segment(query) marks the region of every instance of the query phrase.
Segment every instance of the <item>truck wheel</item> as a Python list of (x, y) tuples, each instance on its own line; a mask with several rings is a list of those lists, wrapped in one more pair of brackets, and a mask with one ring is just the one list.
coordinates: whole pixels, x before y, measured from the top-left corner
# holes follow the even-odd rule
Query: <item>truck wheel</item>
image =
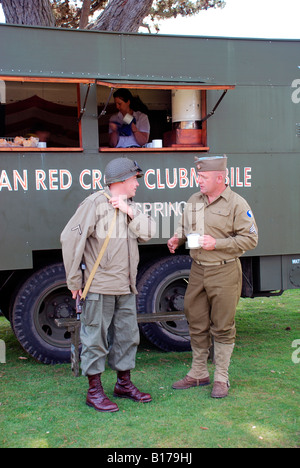
[(45, 364), (52, 364), (70, 362), (70, 335), (65, 328), (58, 328), (54, 320), (57, 318), (67, 318), (76, 316), (75, 306), (75, 302), (72, 297), (66, 286), (65, 270), (62, 264), (57, 264), (49, 265), (38, 271), (28, 278), (17, 293), (13, 308), (11, 317), (12, 327), (17, 338), (24, 350), (37, 360)]
[[(191, 258), (188, 256), (170, 256), (160, 260), (150, 267), (140, 278), (138, 284), (138, 288), (139, 294), (137, 300), (137, 308), (139, 313), (149, 313), (173, 311), (183, 311), (184, 299), (191, 267)], [(187, 320), (173, 321), (140, 324), (140, 328), (144, 336), (153, 344), (164, 351), (188, 351), (191, 349), (190, 344), (190, 339)]]

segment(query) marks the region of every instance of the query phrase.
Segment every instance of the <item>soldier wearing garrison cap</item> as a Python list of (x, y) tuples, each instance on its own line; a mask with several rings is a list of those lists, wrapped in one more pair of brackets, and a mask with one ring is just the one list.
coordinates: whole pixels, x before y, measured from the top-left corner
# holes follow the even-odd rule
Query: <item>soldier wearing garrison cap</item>
[(195, 157), (195, 161), (196, 167), (198, 172), (221, 171), (225, 171), (226, 173), (227, 167), (227, 156), (223, 155), (224, 156), (206, 157), (198, 157), (200, 158)]
[(214, 157), (202, 156), (195, 160), (199, 178), (200, 192), (196, 193), (190, 198), (175, 235), (167, 242), (171, 254), (187, 240), (189, 234), (199, 232), (198, 246), (189, 252), (193, 260), (188, 286), (185, 297), (185, 311), (189, 325), (193, 360), (191, 369), (183, 379), (173, 384), (174, 389), (187, 389), (191, 387), (210, 385), (210, 380), (207, 365), (212, 336), (214, 340), (214, 350), (215, 368), (213, 389), (211, 394), (212, 398), (222, 398), (228, 395), (229, 382), (228, 373), (230, 361), (234, 346), (236, 333), (235, 322), (236, 308), (240, 298), (242, 285), (242, 271), (239, 257), (247, 251), (256, 247), (258, 240), (258, 230), (252, 211), (248, 204), (242, 197), (231, 190), (226, 184), (227, 157), (223, 155)]
[[(151, 402), (151, 396), (138, 390), (131, 381), (130, 372), (135, 366), (135, 360), (139, 337), (136, 312), (136, 278), (139, 259), (138, 242), (146, 242), (155, 235), (155, 224), (152, 218), (143, 214), (132, 200), (139, 185), (138, 178), (143, 176), (142, 171), (138, 164), (126, 158), (118, 158), (109, 162), (105, 170), (105, 181), (107, 186), (105, 190), (93, 194), (83, 201), (63, 231), (61, 237), (63, 255), (68, 287), (71, 291), (74, 299), (79, 295), (81, 298), (83, 286), (87, 283), (100, 251), (104, 252), (94, 276), (83, 304), (83, 311), (81, 315), (81, 341), (82, 345), (81, 360), (82, 373), (88, 377), (89, 387), (86, 403), (101, 412), (114, 412), (119, 410), (117, 404), (109, 400), (102, 387), (101, 376), (105, 369), (106, 357), (111, 368), (117, 371), (117, 381), (114, 391), (114, 396), (141, 402)], [(84, 262), (85, 267), (83, 279), (80, 265)], [(109, 242), (104, 250), (107, 238)], [(111, 237), (107, 236), (111, 229)]]

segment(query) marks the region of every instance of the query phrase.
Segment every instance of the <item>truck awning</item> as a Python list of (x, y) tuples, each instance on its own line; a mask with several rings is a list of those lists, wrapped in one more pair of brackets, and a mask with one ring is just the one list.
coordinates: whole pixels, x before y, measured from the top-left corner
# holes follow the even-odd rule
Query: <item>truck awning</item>
[(106, 81), (96, 80), (96, 84), (112, 88), (144, 89), (171, 89), (186, 89), (209, 90), (225, 90), (234, 89), (236, 85), (225, 85), (209, 84), (202, 82), (197, 82), (165, 81), (157, 82), (159, 81), (152, 82), (154, 81), (122, 80), (114, 80)]
[(92, 84), (95, 83), (98, 85), (114, 88), (143, 89), (160, 89), (164, 90), (181, 89), (214, 90), (224, 90), (235, 89), (235, 85), (210, 84), (202, 82), (167, 81), (154, 81), (128, 80), (116, 79), (107, 81), (105, 80), (98, 80), (83, 78), (59, 77), (37, 76), (18, 76), (0, 75), (0, 80), (5, 81), (41, 82), (64, 83)]

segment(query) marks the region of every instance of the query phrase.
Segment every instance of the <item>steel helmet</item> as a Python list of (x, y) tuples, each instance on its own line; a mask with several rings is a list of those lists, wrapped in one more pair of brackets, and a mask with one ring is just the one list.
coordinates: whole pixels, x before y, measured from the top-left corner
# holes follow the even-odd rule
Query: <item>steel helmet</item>
[(104, 174), (105, 178), (105, 184), (109, 185), (113, 183), (122, 182), (136, 175), (139, 178), (143, 177), (142, 170), (135, 160), (133, 161), (127, 158), (118, 158), (109, 162), (106, 166)]

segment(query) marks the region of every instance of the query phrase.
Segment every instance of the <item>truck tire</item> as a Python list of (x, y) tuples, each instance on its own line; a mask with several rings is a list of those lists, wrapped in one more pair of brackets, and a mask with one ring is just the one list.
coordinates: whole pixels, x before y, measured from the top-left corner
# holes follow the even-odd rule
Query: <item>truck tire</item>
[(16, 296), (13, 307), (11, 317), (12, 327), (17, 339), (26, 352), (39, 362), (46, 364), (53, 364), (70, 362), (70, 335), (65, 328), (59, 328), (55, 323), (55, 318), (67, 318), (76, 316), (75, 306), (75, 302), (72, 297), (66, 286), (66, 280), (65, 271), (62, 263), (49, 265), (34, 273), (23, 283)]
[[(191, 258), (186, 255), (182, 256), (169, 256), (158, 261), (147, 269), (140, 277), (138, 281), (138, 287), (137, 308), (139, 313), (146, 313), (148, 314), (157, 312), (178, 311), (183, 310), (184, 298), (188, 281), (191, 265)], [(140, 324), (140, 328), (143, 335), (153, 344), (163, 351), (191, 351), (188, 323), (185, 319), (181, 321), (172, 321)]]

